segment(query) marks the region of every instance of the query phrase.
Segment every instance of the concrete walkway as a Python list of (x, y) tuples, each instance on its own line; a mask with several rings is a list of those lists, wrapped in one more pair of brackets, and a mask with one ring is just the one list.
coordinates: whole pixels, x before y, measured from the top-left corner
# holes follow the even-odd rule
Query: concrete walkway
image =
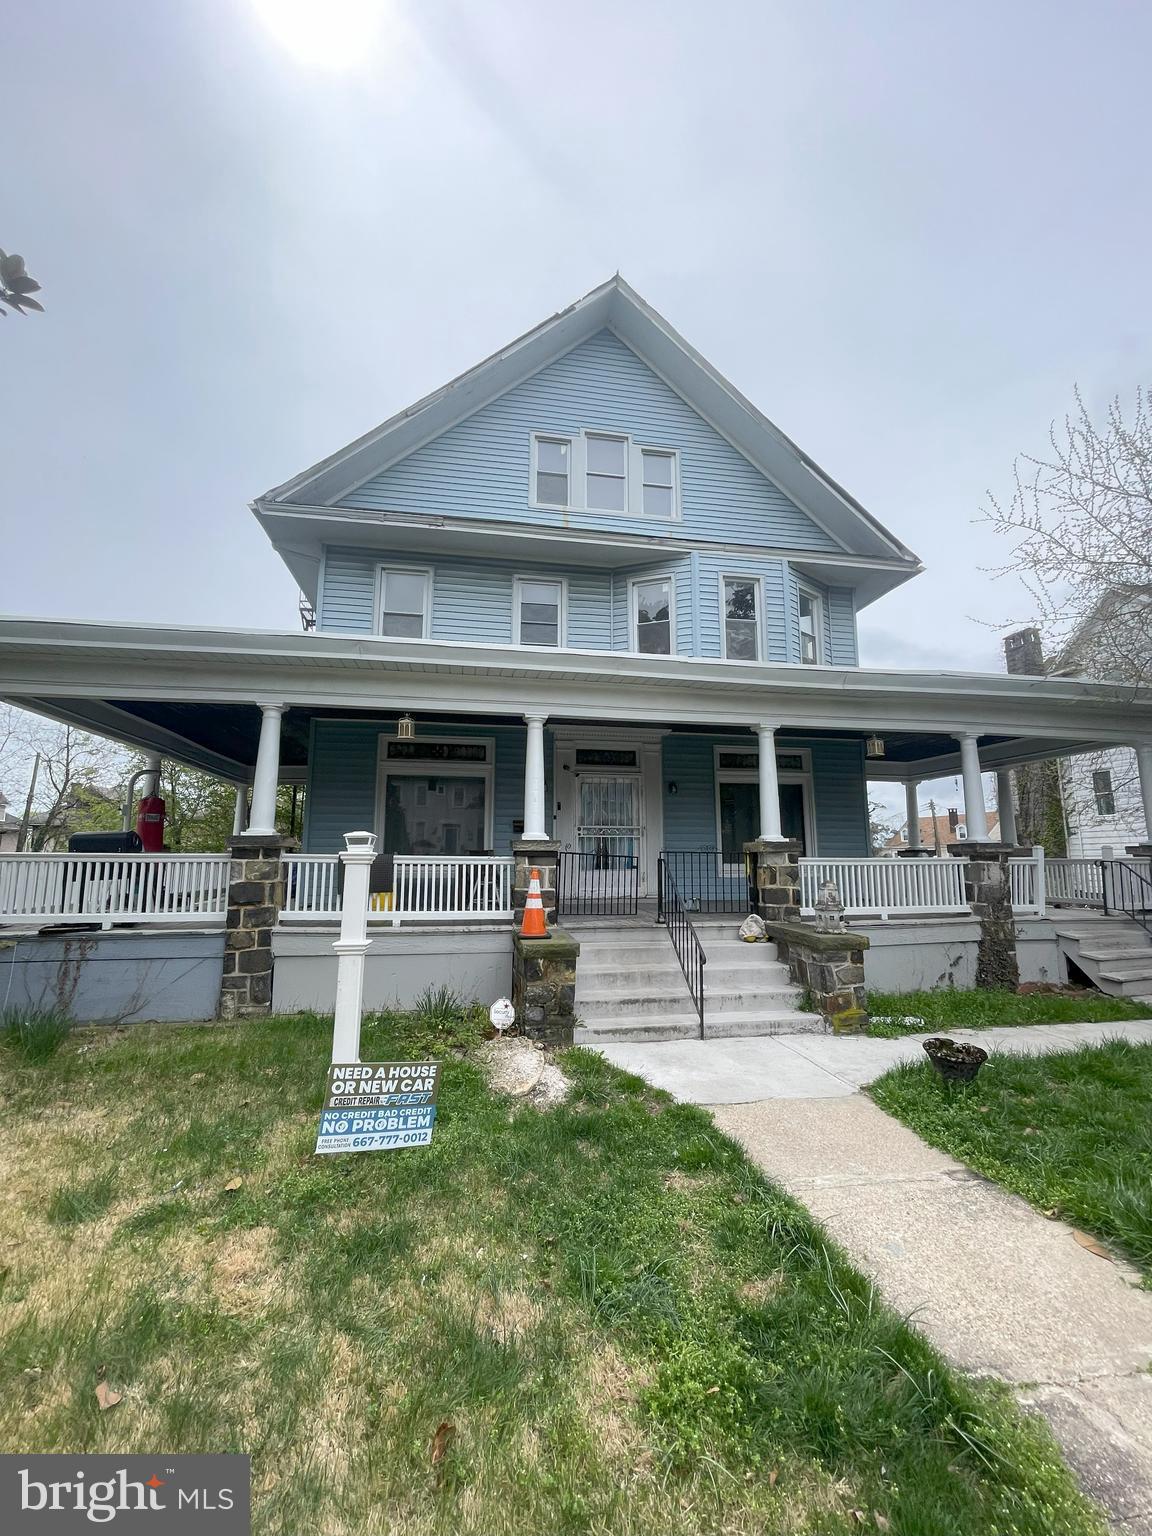
[(630, 1044), (606, 1044), (597, 1048), (614, 1065), (643, 1077), (683, 1101), (710, 1105), (758, 1102), (771, 1099), (822, 1099), (852, 1096), (899, 1061), (923, 1060), (922, 1041), (932, 1034), (945, 1034), (957, 1040), (971, 1040), (987, 1050), (1017, 1053), (1061, 1051), (1113, 1038), (1152, 1043), (1152, 1019), (1106, 1023), (1078, 1023), (971, 1030), (942, 1029), (894, 1040), (807, 1034)]
[[(1152, 1536), (1152, 1294), (1140, 1289), (1138, 1273), (1081, 1247), (1066, 1224), (1048, 1219), (892, 1120), (858, 1089), (898, 1060), (922, 1058), (919, 1036), (895, 1042), (805, 1036), (609, 1047), (604, 1055), (684, 1099), (709, 1105), (719, 1127), (740, 1142), (765, 1173), (800, 1198), (896, 1309), (909, 1317), (956, 1366), (1011, 1382), (1022, 1402), (1045, 1415), (1082, 1487), (1103, 1505), (1116, 1532)], [(1043, 1026), (951, 1034), (999, 1051), (1053, 1051), (1114, 1037), (1152, 1042), (1152, 1020), (1117, 1024)]]

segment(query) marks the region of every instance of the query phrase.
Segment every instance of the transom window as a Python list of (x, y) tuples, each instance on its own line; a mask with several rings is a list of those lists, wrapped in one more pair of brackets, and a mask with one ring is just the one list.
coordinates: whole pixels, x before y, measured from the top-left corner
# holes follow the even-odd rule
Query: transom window
[(515, 581), (514, 619), (516, 644), (558, 647), (564, 643), (564, 583), (560, 580), (545, 580), (519, 576)]
[(567, 439), (539, 437), (535, 440), (536, 448), (535, 500), (544, 505), (569, 506), (571, 444)]
[(586, 503), (588, 509), (626, 512), (628, 507), (628, 444), (625, 438), (589, 434), (586, 439), (587, 494)]
[(724, 655), (726, 659), (750, 661), (758, 660), (760, 655), (759, 626), (759, 583), (755, 578), (725, 577), (723, 581), (724, 616)]
[(1092, 783), (1097, 815), (1104, 817), (1115, 816), (1116, 810), (1115, 797), (1110, 770), (1097, 770), (1092, 773)]
[(657, 517), (672, 518), (674, 510), (673, 466), (674, 456), (671, 452), (641, 449), (643, 478), (642, 483), (642, 502), (644, 515)]
[(673, 653), (673, 603), (671, 577), (659, 577), (637, 581), (632, 584), (635, 645), (637, 651), (644, 654), (669, 655)]
[(799, 592), (799, 634), (801, 663), (807, 665), (820, 665), (823, 653), (823, 600), (812, 588), (800, 587)]
[(430, 585), (430, 573), (424, 570), (378, 567), (376, 631), (379, 635), (406, 638), (424, 638), (428, 632), (428, 597)]

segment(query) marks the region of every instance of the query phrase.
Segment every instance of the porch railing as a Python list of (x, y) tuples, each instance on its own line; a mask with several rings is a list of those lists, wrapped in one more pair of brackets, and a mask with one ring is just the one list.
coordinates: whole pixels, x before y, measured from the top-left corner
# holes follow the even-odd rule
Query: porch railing
[(1046, 911), (1048, 862), (1042, 847), (1036, 847), (1029, 857), (1008, 859), (1011, 902), (1014, 912), (1021, 915), (1043, 917)]
[(888, 917), (898, 915), (966, 913), (970, 910), (964, 894), (964, 859), (927, 857), (920, 859), (854, 858), (841, 859), (801, 858), (800, 862), (801, 914), (813, 915), (821, 886), (829, 879), (835, 884), (847, 915)]
[(705, 1000), (704, 987), (704, 971), (706, 955), (681, 896), (672, 869), (663, 855), (658, 861), (658, 921), (665, 924), (695, 1007), (699, 1021), (700, 1037), (704, 1039)]
[(230, 858), (227, 854), (167, 854), (79, 855), (63, 853), (0, 853), (0, 923), (18, 922), (40, 926), (97, 923), (107, 928), (116, 924), (200, 921), (215, 926), (223, 922), (226, 913)]
[[(403, 922), (443, 922), (511, 920), (514, 859), (501, 856), (396, 856), (392, 860), (392, 890), (371, 893), (369, 920), (398, 926)], [(337, 854), (306, 855), (285, 855), (285, 899), (280, 918), (285, 921), (335, 921), (342, 911), (340, 864)]]
[(559, 853), (557, 871), (557, 902), (559, 916), (604, 916), (635, 915), (638, 910), (640, 860), (637, 852), (609, 852), (606, 847), (598, 847), (596, 851), (582, 852), (565, 850)]

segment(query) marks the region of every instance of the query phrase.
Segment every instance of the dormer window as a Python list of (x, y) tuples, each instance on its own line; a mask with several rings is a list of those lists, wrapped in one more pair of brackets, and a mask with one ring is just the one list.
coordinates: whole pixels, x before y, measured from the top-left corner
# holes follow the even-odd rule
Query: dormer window
[(566, 507), (570, 504), (569, 493), (571, 457), (571, 444), (569, 440), (559, 438), (537, 437), (535, 441), (536, 453), (535, 480), (535, 497), (538, 504)]
[(628, 443), (626, 438), (589, 434), (586, 439), (587, 494), (586, 506), (591, 510), (628, 512)]

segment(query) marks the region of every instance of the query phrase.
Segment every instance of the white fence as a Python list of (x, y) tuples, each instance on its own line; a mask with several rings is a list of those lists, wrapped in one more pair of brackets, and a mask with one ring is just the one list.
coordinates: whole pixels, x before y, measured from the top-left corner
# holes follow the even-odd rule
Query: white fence
[[(1152, 860), (1136, 858), (1127, 858), (1116, 860), (1098, 860), (1074, 858), (1046, 860), (1048, 902), (1112, 909), (1117, 906), (1117, 871), (1121, 868), (1130, 869), (1147, 881), (1152, 881)], [(1128, 891), (1132, 882), (1121, 881), (1122, 891)]]
[(1012, 907), (1017, 914), (1029, 916), (1044, 916), (1046, 908), (1046, 879), (1048, 867), (1043, 848), (1035, 848), (1031, 857), (1009, 859), (1008, 864)]
[(116, 923), (163, 923), (196, 920), (214, 926), (223, 922), (226, 911), (230, 859), (228, 854), (175, 854), (79, 855), (60, 853), (0, 854), (0, 921), (25, 923), (40, 926), (97, 922), (108, 928)]
[[(513, 907), (512, 896), (514, 861), (511, 857), (484, 856), (435, 857), (394, 856), (392, 891), (371, 896), (370, 920), (398, 925), (403, 922), (446, 922), (511, 920)], [(327, 921), (339, 918), (341, 907), (338, 855), (285, 855), (286, 894), (281, 916), (284, 921)]]
[(832, 859), (806, 858), (800, 859), (801, 911), (807, 915), (813, 914), (821, 885), (829, 879), (835, 884), (847, 915), (888, 917), (898, 915), (968, 913), (963, 882), (965, 859), (924, 857), (907, 859), (865, 858)]

